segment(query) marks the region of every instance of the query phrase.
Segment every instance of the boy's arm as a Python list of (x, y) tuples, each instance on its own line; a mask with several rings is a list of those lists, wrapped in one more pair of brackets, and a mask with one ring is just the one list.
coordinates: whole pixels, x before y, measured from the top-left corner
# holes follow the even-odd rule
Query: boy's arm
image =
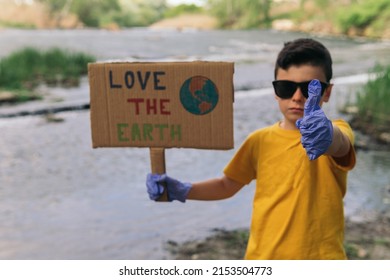
[(150, 199), (157, 200), (163, 195), (165, 187), (167, 192), (168, 201), (178, 200), (184, 203), (187, 199), (200, 200), (218, 200), (230, 197), (240, 190), (243, 186), (243, 184), (239, 183), (224, 176), (220, 178), (212, 179), (192, 184), (190, 183), (182, 182), (176, 179), (170, 177), (165, 174), (160, 175), (158, 174), (148, 174), (146, 182), (147, 189)]
[(191, 188), (188, 194), (187, 199), (200, 200), (218, 200), (228, 198), (232, 196), (240, 190), (244, 185), (233, 180), (225, 176), (224, 177), (212, 179), (200, 182), (193, 183)]
[(333, 133), (332, 142), (327, 151), (326, 150), (326, 154), (337, 158), (340, 158), (348, 154), (350, 150), (351, 146), (350, 140), (349, 139), (337, 126), (333, 125)]

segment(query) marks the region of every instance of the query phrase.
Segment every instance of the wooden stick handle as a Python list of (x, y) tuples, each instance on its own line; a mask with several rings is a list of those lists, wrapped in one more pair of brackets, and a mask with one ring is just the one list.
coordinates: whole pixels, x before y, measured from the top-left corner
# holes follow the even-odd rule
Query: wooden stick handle
[[(153, 174), (165, 174), (166, 172), (165, 159), (165, 149), (163, 148), (150, 148), (150, 150), (151, 170)], [(164, 191), (161, 197), (155, 201), (163, 202), (161, 201), (168, 201), (168, 195), (167, 188), (168, 187), (164, 186)]]

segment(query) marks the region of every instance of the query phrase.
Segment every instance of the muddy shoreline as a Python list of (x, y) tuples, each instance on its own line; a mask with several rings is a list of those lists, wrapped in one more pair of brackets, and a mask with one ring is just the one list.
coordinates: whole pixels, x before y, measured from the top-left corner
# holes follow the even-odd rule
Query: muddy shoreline
[[(212, 231), (210, 236), (201, 240), (192, 240), (180, 244), (174, 241), (168, 241), (165, 245), (166, 250), (169, 252), (172, 259), (183, 260), (238, 260), (243, 259), (249, 233), (247, 229), (226, 230), (217, 228)], [(355, 222), (347, 219), (345, 225), (345, 240), (344, 245), (349, 260), (390, 260), (390, 215), (380, 215), (375, 220), (366, 222)]]

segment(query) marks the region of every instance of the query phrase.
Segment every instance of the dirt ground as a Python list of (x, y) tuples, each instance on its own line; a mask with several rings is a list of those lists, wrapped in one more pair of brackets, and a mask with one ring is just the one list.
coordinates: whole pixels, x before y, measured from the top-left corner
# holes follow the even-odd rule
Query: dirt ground
[[(242, 259), (244, 255), (246, 244), (248, 237), (248, 229), (239, 229), (231, 231), (227, 231), (222, 229), (215, 229), (210, 237), (203, 240), (194, 240), (179, 244), (173, 241), (168, 241), (166, 247), (173, 259), (184, 260), (229, 260)], [(358, 222), (346, 221), (345, 244), (345, 248), (349, 259), (356, 260), (390, 260), (390, 216), (380, 216), (375, 221), (363, 222)]]

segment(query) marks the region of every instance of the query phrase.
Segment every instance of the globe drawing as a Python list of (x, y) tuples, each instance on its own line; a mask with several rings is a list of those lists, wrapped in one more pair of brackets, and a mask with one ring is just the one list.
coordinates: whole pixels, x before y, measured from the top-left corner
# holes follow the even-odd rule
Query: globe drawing
[(180, 99), (183, 106), (187, 111), (193, 114), (198, 115), (204, 115), (210, 113), (216, 106), (218, 102), (219, 96), (218, 89), (212, 81), (206, 77), (202, 76), (193, 76), (185, 81), (182, 86), (180, 90)]

